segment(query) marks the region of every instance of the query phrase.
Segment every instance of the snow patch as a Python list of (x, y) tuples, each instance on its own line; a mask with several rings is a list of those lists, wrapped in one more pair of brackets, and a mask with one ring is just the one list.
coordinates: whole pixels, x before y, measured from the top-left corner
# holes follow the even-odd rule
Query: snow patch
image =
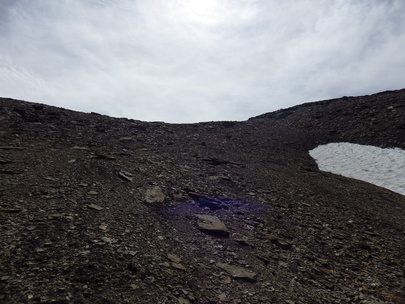
[(341, 143), (331, 143), (319, 146), (308, 152), (314, 158), (320, 170), (368, 182), (401, 194), (405, 196), (405, 150), (398, 148), (381, 148), (369, 145), (362, 145), (343, 142)]

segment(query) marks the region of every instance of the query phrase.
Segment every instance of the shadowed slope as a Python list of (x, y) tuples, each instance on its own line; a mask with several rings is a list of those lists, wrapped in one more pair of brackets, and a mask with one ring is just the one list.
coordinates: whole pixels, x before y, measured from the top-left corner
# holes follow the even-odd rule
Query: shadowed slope
[[(76, 112), (49, 106), (0, 98), (0, 248), (0, 302), (65, 303), (281, 303), (288, 300), (297, 303), (346, 303), (368, 301), (372, 303), (401, 303), (403, 299), (405, 197), (367, 183), (319, 171), (308, 151), (321, 144), (341, 141), (385, 147), (405, 147), (405, 89), (360, 97), (351, 97), (305, 104), (256, 117), (244, 122), (211, 122), (195, 124), (179, 124), (151, 123)], [(225, 231), (216, 236), (205, 229), (210, 222)]]

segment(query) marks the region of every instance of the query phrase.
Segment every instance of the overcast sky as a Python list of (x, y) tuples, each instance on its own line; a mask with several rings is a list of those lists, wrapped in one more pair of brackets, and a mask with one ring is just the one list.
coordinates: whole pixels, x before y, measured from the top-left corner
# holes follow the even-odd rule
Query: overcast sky
[(125, 117), (147, 121), (192, 122), (219, 120), (244, 120), (253, 116), (302, 103), (344, 96), (368, 94), (405, 87), (405, 0), (137, 0), (0, 0), (0, 96), (38, 102), (86, 112), (92, 111), (117, 117)]

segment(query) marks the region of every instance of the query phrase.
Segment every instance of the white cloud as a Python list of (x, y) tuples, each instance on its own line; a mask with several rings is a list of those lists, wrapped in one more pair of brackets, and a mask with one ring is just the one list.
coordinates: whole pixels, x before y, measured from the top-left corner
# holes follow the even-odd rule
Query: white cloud
[(162, 120), (172, 122), (189, 122), (213, 120), (239, 120), (303, 102), (348, 95), (367, 94), (389, 89), (404, 88), (405, 65), (401, 50), (405, 49), (405, 3), (401, 0), (350, 0), (301, 1), (227, 0), (173, 0), (169, 1), (157, 0), (141, 1), (127, 0), (81, 1), (21, 0), (17, 1), (3, 1), (0, 7), (0, 66), (1, 75), (0, 95), (56, 105), (83, 111), (92, 111), (144, 120)]

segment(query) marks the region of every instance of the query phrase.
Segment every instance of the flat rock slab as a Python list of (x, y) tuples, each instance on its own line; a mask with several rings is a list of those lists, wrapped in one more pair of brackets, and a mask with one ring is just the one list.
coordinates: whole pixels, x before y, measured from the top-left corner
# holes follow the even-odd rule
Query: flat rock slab
[(244, 268), (227, 264), (225, 263), (220, 263), (220, 262), (216, 264), (217, 266), (218, 267), (225, 271), (231, 276), (235, 279), (239, 279), (248, 281), (253, 282), (257, 281), (257, 274), (254, 272), (247, 270)]
[(197, 223), (198, 229), (204, 232), (209, 234), (228, 237), (229, 233), (228, 229), (225, 225), (218, 217), (209, 215), (195, 215), (198, 219)]

